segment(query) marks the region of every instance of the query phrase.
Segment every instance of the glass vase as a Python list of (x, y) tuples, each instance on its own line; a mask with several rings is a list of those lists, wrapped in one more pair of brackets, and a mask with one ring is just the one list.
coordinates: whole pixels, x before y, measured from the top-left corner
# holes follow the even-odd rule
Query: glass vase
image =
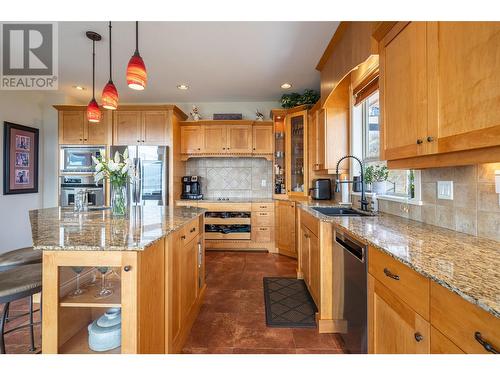
[(118, 216), (123, 216), (126, 214), (127, 206), (127, 193), (125, 185), (121, 185), (117, 186), (113, 186), (112, 190), (111, 199), (111, 210), (113, 215)]

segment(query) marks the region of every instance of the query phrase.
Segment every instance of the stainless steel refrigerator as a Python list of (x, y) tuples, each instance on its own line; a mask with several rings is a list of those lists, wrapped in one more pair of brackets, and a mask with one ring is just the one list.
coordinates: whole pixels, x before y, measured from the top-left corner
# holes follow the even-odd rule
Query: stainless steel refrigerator
[(129, 156), (133, 161), (135, 167), (136, 175), (132, 182), (128, 184), (127, 188), (130, 205), (168, 205), (168, 170), (169, 166), (168, 155), (168, 146), (112, 146), (110, 156), (113, 157), (117, 150), (122, 155), (127, 148)]

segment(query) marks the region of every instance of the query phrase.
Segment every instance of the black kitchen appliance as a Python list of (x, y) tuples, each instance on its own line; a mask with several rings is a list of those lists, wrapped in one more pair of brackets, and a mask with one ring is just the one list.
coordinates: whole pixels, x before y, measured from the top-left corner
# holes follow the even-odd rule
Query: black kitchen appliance
[(181, 199), (200, 200), (204, 197), (202, 193), (200, 177), (198, 176), (182, 176), (182, 190)]
[(331, 198), (331, 180), (329, 179), (317, 179), (313, 180), (313, 187), (309, 189), (312, 199), (317, 200), (330, 200)]

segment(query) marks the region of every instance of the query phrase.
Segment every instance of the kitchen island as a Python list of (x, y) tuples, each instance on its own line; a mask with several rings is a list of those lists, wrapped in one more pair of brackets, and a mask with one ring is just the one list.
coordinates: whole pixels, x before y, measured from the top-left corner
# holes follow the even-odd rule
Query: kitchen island
[[(88, 326), (110, 308), (121, 308), (121, 346), (103, 353), (176, 353), (180, 351), (198, 313), (205, 292), (204, 241), (203, 209), (198, 208), (159, 206), (137, 206), (130, 208), (125, 217), (113, 217), (110, 210), (104, 209), (77, 213), (65, 208), (53, 208), (30, 211), (30, 217), (34, 248), (43, 250), (42, 333), (42, 353), (97, 353), (88, 347)], [(75, 295), (77, 274), (81, 281), (83, 293)], [(104, 289), (112, 292), (102, 293)]]

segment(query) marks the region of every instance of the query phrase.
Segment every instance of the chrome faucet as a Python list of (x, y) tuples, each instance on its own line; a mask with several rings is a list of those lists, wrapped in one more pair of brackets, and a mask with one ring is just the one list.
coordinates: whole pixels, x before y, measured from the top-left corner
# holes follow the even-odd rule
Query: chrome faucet
[(346, 155), (338, 160), (336, 167), (336, 172), (337, 178), (335, 181), (335, 192), (340, 192), (340, 183), (352, 183), (355, 181), (349, 180), (340, 180), (339, 175), (339, 165), (344, 159), (351, 158), (357, 161), (360, 165), (361, 175), (360, 174), (361, 190), (361, 201), (360, 199), (361, 206), (361, 210), (368, 211), (368, 202), (366, 199), (365, 192), (364, 179), (363, 164), (361, 160), (357, 157), (352, 155)]

